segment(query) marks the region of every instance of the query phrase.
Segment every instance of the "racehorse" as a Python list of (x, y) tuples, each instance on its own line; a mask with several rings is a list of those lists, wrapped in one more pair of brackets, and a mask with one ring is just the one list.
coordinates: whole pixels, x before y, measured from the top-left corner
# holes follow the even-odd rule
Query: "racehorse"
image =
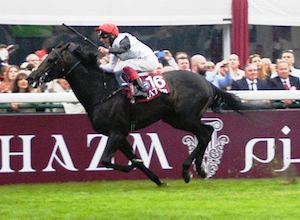
[[(159, 186), (164, 185), (156, 174), (146, 167), (143, 162), (133, 151), (131, 145), (126, 138), (131, 130), (132, 114), (133, 108), (125, 93), (120, 88), (115, 78), (115, 74), (103, 72), (98, 66), (96, 56), (91, 53), (85, 53), (81, 50), (80, 46), (71, 42), (64, 45), (61, 44), (54, 48), (36, 70), (31, 73), (28, 78), (29, 83), (37, 85), (42, 82), (48, 82), (57, 78), (64, 78), (68, 81), (76, 96), (85, 108), (93, 128), (97, 132), (109, 136), (108, 141), (101, 160), (102, 164), (106, 167), (126, 172), (130, 171), (136, 167), (140, 170)], [(163, 94), (157, 98), (148, 102), (138, 103), (134, 104), (135, 118), (135, 130), (141, 129), (161, 120), (169, 124), (175, 128), (193, 133), (198, 138), (198, 144), (194, 150), (183, 163), (182, 176), (187, 184), (193, 176), (189, 170), (193, 161), (195, 162), (197, 174), (204, 179), (207, 175), (201, 166), (203, 157), (207, 146), (211, 139), (211, 136), (214, 130), (212, 126), (203, 124), (200, 119), (210, 106), (213, 110), (217, 110), (222, 103), (226, 103), (228, 108), (240, 113), (240, 111), (249, 108), (234, 95), (226, 92), (214, 86), (206, 80), (204, 76), (188, 71), (179, 70), (163, 73), (170, 90), (170, 94)], [(112, 163), (112, 158), (118, 149), (131, 161), (130, 165), (121, 165)]]

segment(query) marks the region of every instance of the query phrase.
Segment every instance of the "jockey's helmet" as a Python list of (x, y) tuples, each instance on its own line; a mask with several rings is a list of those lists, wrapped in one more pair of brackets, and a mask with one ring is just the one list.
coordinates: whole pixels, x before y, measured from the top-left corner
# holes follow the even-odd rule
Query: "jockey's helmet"
[(108, 34), (112, 34), (116, 36), (116, 38), (119, 34), (119, 28), (115, 25), (111, 23), (107, 23), (103, 24), (94, 30), (97, 32), (99, 32), (99, 37), (108, 37), (107, 33)]

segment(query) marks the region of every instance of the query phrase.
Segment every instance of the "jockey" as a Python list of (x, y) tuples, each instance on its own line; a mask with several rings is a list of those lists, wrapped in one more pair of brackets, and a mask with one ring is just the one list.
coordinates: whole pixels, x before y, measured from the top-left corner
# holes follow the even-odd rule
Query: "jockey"
[(106, 71), (116, 73), (116, 79), (121, 87), (122, 82), (119, 75), (123, 72), (129, 77), (133, 84), (136, 88), (133, 97), (147, 97), (147, 93), (145, 88), (137, 72), (151, 71), (155, 70), (158, 66), (158, 60), (152, 49), (140, 41), (135, 37), (128, 33), (119, 33), (119, 30), (117, 26), (111, 23), (105, 23), (94, 30), (97, 32), (101, 42), (102, 41), (107, 48), (100, 46), (98, 49), (98, 51), (104, 54), (110, 53), (110, 58), (109, 63), (104, 65), (101, 63), (100, 68)]

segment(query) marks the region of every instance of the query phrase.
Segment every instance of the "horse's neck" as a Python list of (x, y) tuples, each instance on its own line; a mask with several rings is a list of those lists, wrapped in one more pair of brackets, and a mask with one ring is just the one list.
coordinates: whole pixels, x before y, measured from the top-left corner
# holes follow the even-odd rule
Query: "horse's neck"
[(84, 69), (84, 71), (80, 68), (73, 72), (75, 73), (71, 73), (67, 79), (69, 82), (72, 89), (79, 100), (85, 107), (89, 107), (93, 106), (110, 94), (119, 87), (118, 85), (114, 75), (115, 74), (109, 73), (102, 74), (101, 70), (95, 71), (97, 70), (88, 70)]

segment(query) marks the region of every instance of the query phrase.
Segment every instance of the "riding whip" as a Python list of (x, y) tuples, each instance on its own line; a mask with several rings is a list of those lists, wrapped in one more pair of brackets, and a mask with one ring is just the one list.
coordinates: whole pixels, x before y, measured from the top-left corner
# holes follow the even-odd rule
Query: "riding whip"
[(95, 43), (85, 36), (73, 28), (63, 23), (61, 24), (79, 36), (83, 38), (84, 41), (86, 41), (96, 48), (98, 49), (99, 46), (95, 44)]

